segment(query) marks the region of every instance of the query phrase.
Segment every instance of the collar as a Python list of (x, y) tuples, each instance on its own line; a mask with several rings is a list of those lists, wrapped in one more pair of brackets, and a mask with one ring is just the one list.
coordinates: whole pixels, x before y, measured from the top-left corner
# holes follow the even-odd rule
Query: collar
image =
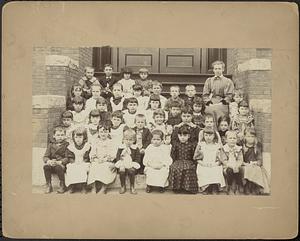
[(106, 79), (111, 79), (113, 77), (111, 76), (106, 76)]
[(216, 76), (212, 77), (215, 79), (222, 79), (224, 77), (223, 74), (219, 76), (214, 75)]
[[(134, 144), (130, 146), (129, 149), (133, 149), (133, 150), (137, 149), (137, 145), (135, 144)], [(124, 149), (126, 149), (127, 148), (125, 144), (121, 144), (119, 147), (119, 148)]]
[(236, 145), (232, 148), (229, 147), (228, 144), (225, 144), (223, 147), (224, 151), (227, 152), (232, 152), (230, 151), (239, 152), (240, 151), (242, 147), (237, 145)]
[(199, 113), (197, 113), (193, 112), (193, 115), (196, 116), (202, 116), (201, 112)]

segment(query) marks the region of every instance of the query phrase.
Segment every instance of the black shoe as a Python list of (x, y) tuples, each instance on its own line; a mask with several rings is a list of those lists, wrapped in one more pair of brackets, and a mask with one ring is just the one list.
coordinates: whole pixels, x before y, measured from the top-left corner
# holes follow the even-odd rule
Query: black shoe
[(146, 190), (147, 193), (149, 193), (153, 190), (151, 190), (151, 186), (147, 185)]
[(57, 191), (58, 194), (63, 194), (65, 191), (65, 187), (64, 183), (60, 183), (60, 186), (58, 190)]
[(162, 187), (160, 187), (159, 190), (160, 193), (164, 193), (165, 191), (166, 190)]

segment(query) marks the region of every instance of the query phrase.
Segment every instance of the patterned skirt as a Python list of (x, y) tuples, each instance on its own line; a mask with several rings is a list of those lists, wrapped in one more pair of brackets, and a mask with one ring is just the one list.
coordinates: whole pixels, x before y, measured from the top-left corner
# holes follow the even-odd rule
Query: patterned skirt
[(177, 160), (170, 166), (169, 177), (169, 187), (175, 191), (180, 190), (184, 190), (193, 193), (197, 193), (198, 191), (198, 184), (197, 179), (196, 166), (192, 161), (188, 160)]

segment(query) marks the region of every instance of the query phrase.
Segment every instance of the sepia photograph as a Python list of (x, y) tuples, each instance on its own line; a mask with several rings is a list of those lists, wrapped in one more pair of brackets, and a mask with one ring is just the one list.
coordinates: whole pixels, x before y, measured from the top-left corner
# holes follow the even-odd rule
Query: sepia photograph
[(116, 47), (108, 45), (99, 47), (33, 47), (32, 68), (32, 117), (33, 133), (32, 154), (32, 192), (43, 194), (99, 194), (170, 195), (177, 194), (212, 195), (271, 195), (271, 137), (272, 49), (264, 48), (136, 48)]

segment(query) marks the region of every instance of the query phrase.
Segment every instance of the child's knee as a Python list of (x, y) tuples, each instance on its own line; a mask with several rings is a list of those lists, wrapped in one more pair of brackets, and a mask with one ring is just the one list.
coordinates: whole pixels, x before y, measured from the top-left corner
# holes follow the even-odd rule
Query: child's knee
[(129, 175), (135, 175), (136, 174), (136, 170), (133, 168), (129, 168), (131, 169), (127, 169)]
[(51, 166), (47, 164), (46, 163), (43, 167), (44, 171), (51, 171)]

